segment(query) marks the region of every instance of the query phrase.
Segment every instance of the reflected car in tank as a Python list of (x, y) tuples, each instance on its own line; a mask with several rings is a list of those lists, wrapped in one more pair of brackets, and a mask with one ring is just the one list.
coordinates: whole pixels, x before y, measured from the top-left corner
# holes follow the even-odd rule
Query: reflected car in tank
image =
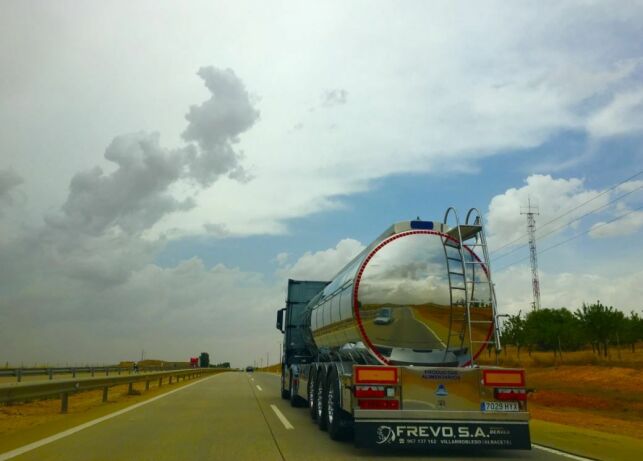
[(378, 325), (387, 325), (389, 324), (393, 321), (392, 308), (386, 307), (378, 310), (377, 316), (374, 320), (374, 323)]

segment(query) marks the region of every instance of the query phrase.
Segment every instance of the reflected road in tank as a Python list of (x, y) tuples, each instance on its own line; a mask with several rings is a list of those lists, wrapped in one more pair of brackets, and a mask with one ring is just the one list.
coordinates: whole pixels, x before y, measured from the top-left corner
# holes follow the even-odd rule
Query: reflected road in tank
[[(407, 307), (399, 307), (394, 310), (391, 323), (385, 325), (377, 324), (375, 320), (364, 322), (365, 328), (368, 324), (368, 328), (371, 333), (370, 339), (376, 345), (382, 345), (395, 343), (397, 347), (412, 348), (427, 348), (427, 344), (430, 349), (444, 349), (446, 345), (429, 327), (422, 322), (416, 319), (411, 308)], [(419, 341), (413, 338), (423, 338)]]

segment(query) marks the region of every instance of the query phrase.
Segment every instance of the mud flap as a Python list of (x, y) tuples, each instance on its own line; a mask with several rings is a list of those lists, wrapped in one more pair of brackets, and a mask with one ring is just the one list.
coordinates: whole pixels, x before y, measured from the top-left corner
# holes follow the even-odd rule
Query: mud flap
[(422, 421), (358, 421), (354, 424), (355, 438), (355, 445), (359, 447), (409, 449), (467, 448), (512, 449), (531, 449), (529, 429), (527, 422), (486, 422)]

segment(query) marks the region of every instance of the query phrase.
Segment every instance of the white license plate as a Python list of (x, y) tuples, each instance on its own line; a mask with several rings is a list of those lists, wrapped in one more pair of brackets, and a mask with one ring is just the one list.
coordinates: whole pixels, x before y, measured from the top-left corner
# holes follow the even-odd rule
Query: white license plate
[(519, 411), (519, 406), (518, 402), (482, 402), (481, 407), (482, 411), (489, 411), (504, 412)]

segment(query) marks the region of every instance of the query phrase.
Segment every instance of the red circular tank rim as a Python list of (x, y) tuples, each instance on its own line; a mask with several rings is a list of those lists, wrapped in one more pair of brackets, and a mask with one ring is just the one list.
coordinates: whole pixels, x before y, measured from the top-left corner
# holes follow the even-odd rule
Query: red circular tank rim
[[(411, 235), (420, 234), (438, 235), (458, 243), (456, 239), (446, 234), (437, 231), (429, 230), (415, 230), (413, 231), (408, 231), (393, 235), (383, 241), (369, 253), (360, 266), (355, 278), (355, 282), (353, 285), (353, 306), (354, 316), (357, 321), (359, 331), (362, 338), (369, 348), (383, 364), (391, 365), (390, 361), (380, 353), (370, 340), (365, 331), (358, 308), (358, 291), (363, 273), (367, 265), (377, 252), (390, 243), (399, 238)], [(465, 244), (464, 248), (479, 262), (482, 262), (476, 254), (469, 248)], [(493, 332), (493, 324), (491, 324), (485, 341), (488, 341)], [(482, 352), (485, 347), (481, 347), (472, 358), (474, 361)], [(487, 269), (483, 262), (481, 266), (487, 276), (489, 276)], [(469, 360), (460, 367), (468, 366), (472, 361)]]

